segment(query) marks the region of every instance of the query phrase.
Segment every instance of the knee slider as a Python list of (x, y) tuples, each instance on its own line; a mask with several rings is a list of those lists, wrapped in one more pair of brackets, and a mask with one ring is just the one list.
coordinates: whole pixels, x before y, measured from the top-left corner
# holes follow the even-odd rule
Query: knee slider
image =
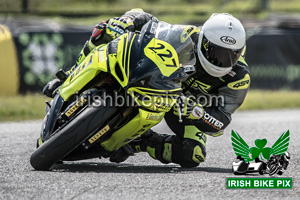
[(206, 150), (205, 146), (201, 143), (197, 141), (189, 139), (185, 139), (185, 141), (183, 145), (183, 152), (181, 153), (185, 154), (185, 158), (184, 162), (180, 163), (181, 167), (197, 167), (200, 163), (205, 161), (206, 155)]

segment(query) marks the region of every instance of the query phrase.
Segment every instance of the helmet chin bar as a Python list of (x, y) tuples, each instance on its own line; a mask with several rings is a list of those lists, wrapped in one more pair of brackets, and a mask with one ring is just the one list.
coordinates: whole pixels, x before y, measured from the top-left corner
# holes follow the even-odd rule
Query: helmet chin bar
[(223, 67), (219, 67), (212, 64), (208, 61), (202, 53), (201, 50), (203, 34), (203, 32), (201, 29), (200, 33), (197, 48), (197, 52), (199, 60), (202, 66), (206, 72), (212, 76), (217, 77), (221, 77), (225, 75), (231, 71), (232, 69), (232, 67), (225, 68)]

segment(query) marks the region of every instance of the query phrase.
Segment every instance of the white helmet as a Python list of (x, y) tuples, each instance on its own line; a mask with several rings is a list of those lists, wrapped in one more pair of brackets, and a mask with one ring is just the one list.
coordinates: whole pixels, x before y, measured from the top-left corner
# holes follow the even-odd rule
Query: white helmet
[(221, 14), (215, 13), (204, 23), (200, 32), (199, 37), (197, 49), (200, 62), (206, 72), (215, 77), (219, 77), (223, 76), (232, 70), (232, 68), (237, 62), (242, 52), (245, 45), (246, 37), (245, 31), (243, 26), (240, 21), (231, 15), (226, 13)]

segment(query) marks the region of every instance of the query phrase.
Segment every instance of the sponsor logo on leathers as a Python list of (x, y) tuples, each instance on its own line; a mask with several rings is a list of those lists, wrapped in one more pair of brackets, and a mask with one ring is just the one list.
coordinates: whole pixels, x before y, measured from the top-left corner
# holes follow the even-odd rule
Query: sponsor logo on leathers
[(211, 86), (201, 82), (197, 80), (194, 82), (193, 81), (192, 87), (200, 90), (201, 91), (205, 92), (203, 93), (208, 93), (207, 89), (208, 91), (211, 87)]
[(250, 83), (250, 78), (249, 74), (246, 74), (243, 79), (233, 82), (232, 82), (228, 84), (228, 87), (234, 90), (247, 89), (249, 87)]
[(224, 125), (223, 123), (212, 116), (208, 113), (206, 112), (205, 111), (202, 120), (203, 118), (204, 122), (208, 124), (214, 128), (218, 130), (222, 130), (221, 129)]
[(199, 119), (203, 116), (203, 108), (199, 107), (200, 106), (195, 106), (195, 107), (192, 112), (192, 114), (194, 118)]

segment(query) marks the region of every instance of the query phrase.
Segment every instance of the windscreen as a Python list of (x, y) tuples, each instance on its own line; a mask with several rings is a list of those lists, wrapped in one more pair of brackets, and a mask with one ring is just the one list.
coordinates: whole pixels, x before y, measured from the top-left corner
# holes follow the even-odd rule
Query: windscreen
[(186, 26), (180, 25), (172, 25), (165, 22), (160, 22), (157, 24), (157, 28), (155, 36), (156, 39), (162, 40), (172, 45), (173, 47), (176, 51), (178, 55), (180, 66), (189, 65), (194, 65), (196, 61), (195, 58), (193, 46), (193, 43), (189, 35), (185, 30)]

